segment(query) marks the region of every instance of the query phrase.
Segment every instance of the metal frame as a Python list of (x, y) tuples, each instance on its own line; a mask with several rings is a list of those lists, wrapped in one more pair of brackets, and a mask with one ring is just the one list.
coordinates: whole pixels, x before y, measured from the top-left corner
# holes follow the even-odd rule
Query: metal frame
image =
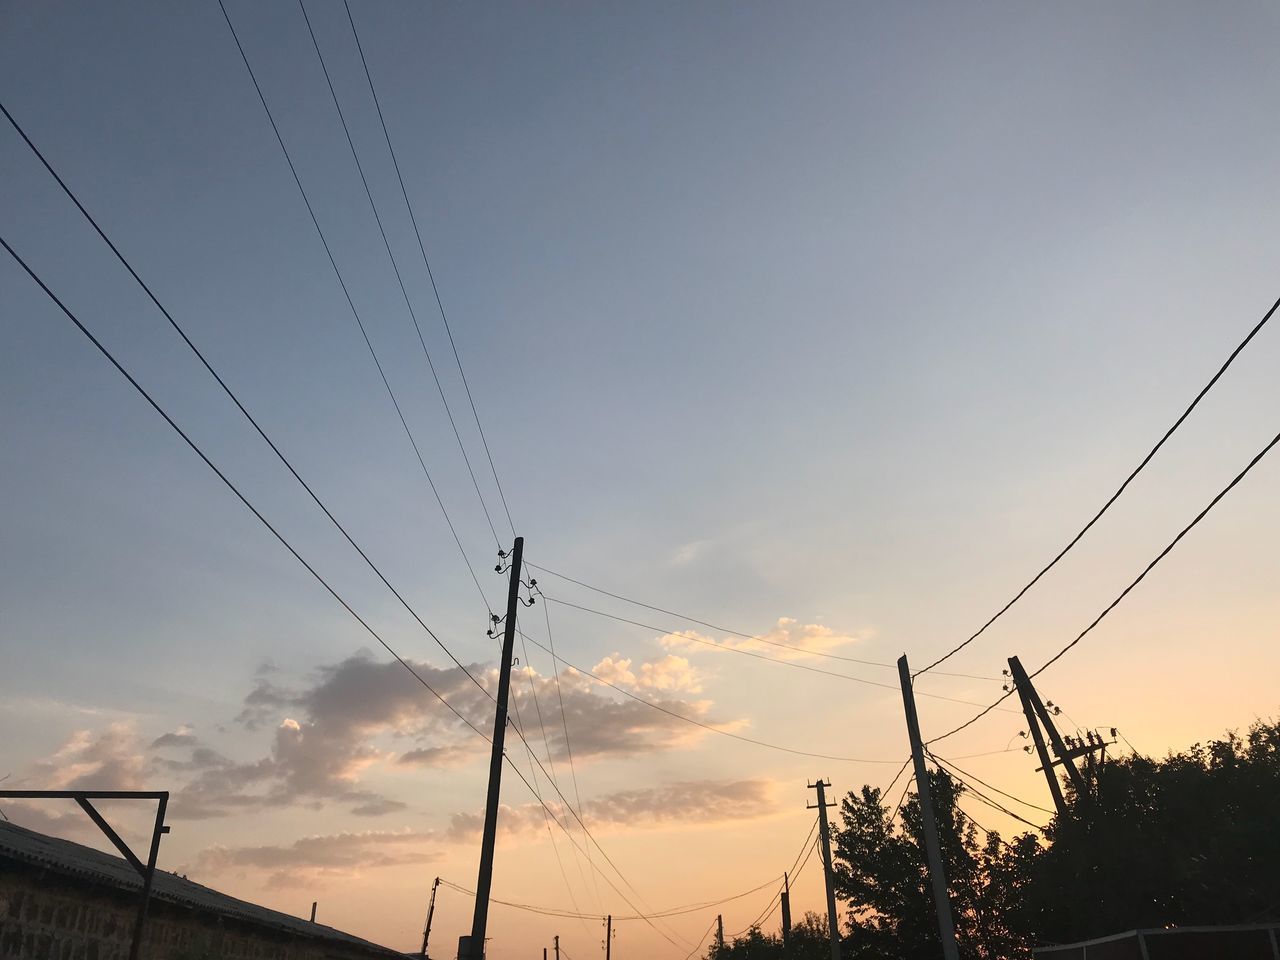
[[(145, 791), (15, 790), (0, 790), (0, 798), (23, 799), (73, 799), (80, 806), (142, 878), (141, 898), (134, 927), (129, 956), (130, 960), (140, 960), (141, 950), (161, 836), (170, 832), (164, 822), (169, 796), (168, 791)], [(92, 804), (91, 800), (153, 800), (158, 803), (147, 862), (143, 863)]]

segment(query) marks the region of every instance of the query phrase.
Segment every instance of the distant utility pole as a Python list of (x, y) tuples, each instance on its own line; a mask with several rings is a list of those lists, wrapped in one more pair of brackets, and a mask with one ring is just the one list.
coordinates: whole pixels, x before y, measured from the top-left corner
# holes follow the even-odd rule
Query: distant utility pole
[(791, 921), (791, 916), (789, 894), (789, 879), (787, 873), (784, 871), (784, 889), (781, 894), (780, 900), (782, 920), (782, 934), (784, 950), (789, 948), (790, 943)]
[(523, 538), (516, 536), (510, 558), (510, 575), (492, 746), (487, 798), (471, 935), (459, 937), (458, 960), (484, 960), (487, 918), (491, 888), (498, 812), (513, 651), (521, 578)]
[[(836, 908), (833, 867), (826, 809), (835, 803), (827, 804), (824, 791), (831, 783), (818, 778), (815, 783), (809, 784), (809, 788), (817, 790), (817, 800), (816, 807), (819, 811), (819, 828), (825, 878), (830, 942), (832, 960), (841, 960), (841, 953), (838, 916)], [(814, 809), (815, 805), (810, 805), (808, 809)]]
[(311, 904), (310, 922), (314, 923), (316, 920), (317, 909), (318, 905), (318, 901), (313, 901), (312, 906)]
[(554, 950), (555, 960), (560, 960), (560, 953), (559, 936), (555, 934), (554, 939)]
[(906, 720), (914, 764), (915, 777), (922, 818), (926, 850), (944, 960), (960, 960), (948, 891), (947, 880), (941, 854), (936, 821), (931, 796), (929, 774), (925, 762), (908, 661), (905, 653), (898, 661), (898, 666)]
[(428, 941), (431, 928), (438, 887), (441, 879), (437, 876), (433, 881), (424, 930), (424, 935), (421, 955), (424, 959), (428, 957)]
[(606, 933), (605, 946), (606, 960), (611, 960), (612, 923), (612, 916), (608, 914), (606, 924)]
[(717, 949), (718, 954), (724, 952), (724, 938), (723, 919), (722, 915), (717, 915), (717, 933), (716, 937)]

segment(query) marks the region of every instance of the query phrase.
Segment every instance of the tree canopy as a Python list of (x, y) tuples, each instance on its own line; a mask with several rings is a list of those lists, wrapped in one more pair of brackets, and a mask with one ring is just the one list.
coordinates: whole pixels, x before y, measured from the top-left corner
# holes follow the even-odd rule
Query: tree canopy
[[(941, 768), (929, 777), (961, 953), (968, 960), (1029, 958), (1032, 945), (1083, 940), (1140, 927), (1243, 923), (1280, 918), (1280, 723), (1258, 721), (1243, 736), (1235, 733), (1157, 760), (1138, 755), (1112, 759), (1088, 773), (1085, 793), (1066, 787), (1067, 814), (1050, 819), (1042, 833), (1027, 831), (1006, 841), (997, 831), (985, 832), (963, 811), (967, 786)], [(836, 890), (848, 910), (842, 921), (844, 957), (936, 960), (941, 952), (923, 843), (918, 795), (909, 792), (897, 817), (877, 788), (866, 786), (843, 797), (833, 832)], [(781, 938), (755, 928), (707, 955), (712, 960), (829, 957), (825, 917), (811, 913), (793, 931), (791, 951), (784, 951)]]

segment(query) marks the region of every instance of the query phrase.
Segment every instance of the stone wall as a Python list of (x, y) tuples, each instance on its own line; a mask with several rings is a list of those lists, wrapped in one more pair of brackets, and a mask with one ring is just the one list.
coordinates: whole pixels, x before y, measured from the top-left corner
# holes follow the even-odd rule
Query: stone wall
[[(128, 960), (139, 897), (24, 865), (0, 864), (0, 957), (10, 960)], [(345, 960), (386, 960), (387, 954), (361, 950), (358, 946), (339, 941), (299, 937), (264, 925), (252, 924), (153, 899), (150, 906), (143, 952), (144, 960)]]

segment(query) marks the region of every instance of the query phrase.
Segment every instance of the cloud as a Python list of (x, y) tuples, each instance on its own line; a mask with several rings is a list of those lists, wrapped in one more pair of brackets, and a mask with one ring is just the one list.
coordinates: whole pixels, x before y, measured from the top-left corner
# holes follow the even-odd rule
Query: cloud
[(718, 640), (691, 630), (668, 634), (660, 638), (660, 643), (668, 649), (693, 650), (703, 649), (709, 644), (723, 648), (746, 650), (763, 653), (775, 659), (796, 660), (831, 652), (847, 645), (858, 642), (859, 638), (851, 634), (838, 632), (820, 624), (800, 624), (796, 619), (784, 617), (779, 619), (773, 629), (755, 638), (728, 636)]
[(145, 790), (147, 758), (141, 750), (131, 724), (115, 723), (98, 735), (89, 730), (76, 730), (61, 748), (48, 758), (33, 765), (32, 778), (40, 781), (42, 789), (67, 790)]
[[(674, 825), (708, 825), (754, 819), (770, 815), (778, 810), (776, 782), (766, 779), (679, 781), (655, 787), (614, 792), (584, 802), (581, 815), (593, 832), (602, 827), (650, 828)], [(537, 803), (513, 807), (502, 807), (499, 818), (499, 832), (507, 840), (546, 831), (543, 808)], [(454, 842), (472, 842), (481, 835), (483, 815), (468, 812), (453, 814), (446, 838)], [(548, 802), (552, 811), (566, 828), (576, 821), (560, 804)]]
[(406, 829), (401, 831), (369, 831), (307, 836), (286, 845), (232, 846), (215, 845), (202, 850), (190, 872), (200, 874), (220, 874), (244, 870), (271, 871), (266, 882), (272, 886), (310, 885), (328, 879), (360, 877), (367, 870), (432, 862), (438, 856), (427, 848), (436, 839), (433, 833)]
[(632, 670), (633, 659), (615, 655), (605, 658), (592, 667), (592, 673), (614, 684), (632, 687), (647, 691), (701, 693), (702, 678), (685, 657), (669, 654), (656, 661), (641, 662), (637, 668), (638, 674)]

